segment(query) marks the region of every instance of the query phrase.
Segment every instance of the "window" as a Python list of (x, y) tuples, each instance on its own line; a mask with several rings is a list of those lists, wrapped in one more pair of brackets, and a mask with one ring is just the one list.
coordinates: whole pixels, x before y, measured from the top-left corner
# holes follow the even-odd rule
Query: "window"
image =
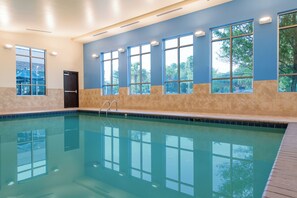
[(29, 47), (16, 46), (16, 91), (17, 95), (46, 95), (45, 69), (45, 50), (29, 48)]
[(193, 35), (186, 36), (172, 39), (165, 40), (165, 94), (188, 94), (193, 92)]
[(42, 130), (27, 131), (18, 133), (17, 138), (17, 182), (22, 181), (37, 176), (42, 175), (47, 173), (46, 169), (47, 164), (46, 155), (46, 132), (43, 128)]
[(150, 44), (139, 46), (138, 46), (130, 48), (130, 94), (150, 94), (151, 84), (150, 85), (151, 77), (151, 63)]
[(279, 92), (297, 92), (297, 33), (296, 35), (297, 29), (297, 11), (293, 12), (280, 15), (279, 20)]
[(103, 95), (117, 95), (119, 92), (119, 56), (118, 51), (111, 51), (113, 52), (103, 53), (103, 74), (104, 78), (103, 87)]
[(150, 182), (152, 181), (151, 170), (151, 159), (152, 155), (151, 150), (151, 133), (147, 132), (142, 132), (133, 130), (130, 132), (131, 144), (131, 175), (134, 177)]
[(194, 196), (194, 143), (192, 138), (183, 137), (168, 135), (166, 135), (166, 187), (170, 189), (184, 193), (191, 196)]
[(253, 91), (253, 21), (243, 23), (231, 25), (218, 28), (212, 30), (212, 85), (211, 87), (212, 93), (249, 93)]

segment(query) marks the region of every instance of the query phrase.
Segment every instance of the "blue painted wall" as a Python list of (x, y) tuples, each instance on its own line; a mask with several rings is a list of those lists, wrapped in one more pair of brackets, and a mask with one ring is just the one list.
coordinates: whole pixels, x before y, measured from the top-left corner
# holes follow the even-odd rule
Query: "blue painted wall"
[[(297, 0), (233, 0), (232, 2), (201, 11), (196, 12), (142, 28), (100, 40), (84, 44), (84, 89), (101, 88), (101, 77), (100, 60), (91, 58), (91, 54), (115, 50), (121, 47), (127, 47), (141, 44), (156, 40), (161, 41), (166, 38), (194, 32), (199, 29), (206, 31), (206, 37), (194, 38), (194, 84), (210, 83), (210, 70), (211, 58), (210, 29), (216, 27), (245, 20), (254, 19), (254, 80), (258, 81), (263, 80), (277, 80), (277, 31), (278, 13), (295, 9), (297, 9)], [(152, 47), (151, 51), (152, 63), (152, 85), (162, 85), (162, 45), (156, 47)], [(127, 51), (119, 56), (120, 66), (120, 87), (128, 87), (127, 72)], [(272, 24), (262, 25), (258, 25), (258, 19), (264, 16), (271, 16), (273, 20)]]

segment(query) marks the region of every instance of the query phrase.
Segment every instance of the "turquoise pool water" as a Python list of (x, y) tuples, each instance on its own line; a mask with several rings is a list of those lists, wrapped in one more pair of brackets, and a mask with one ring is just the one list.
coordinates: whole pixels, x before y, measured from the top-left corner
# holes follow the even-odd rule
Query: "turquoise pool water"
[(263, 192), (285, 129), (277, 129), (222, 125), (201, 124), (173, 121), (167, 122), (163, 121), (149, 120), (99, 117), (98, 115), (82, 114), (73, 114), (64, 116), (56, 116), (26, 119), (26, 118), (0, 121), (0, 179), (0, 198), (94, 198), (103, 197), (132, 198), (136, 197), (155, 198), (194, 197), (202, 198), (221, 197), (236, 197), (240, 198), (251, 197), (256, 198), (261, 197)]

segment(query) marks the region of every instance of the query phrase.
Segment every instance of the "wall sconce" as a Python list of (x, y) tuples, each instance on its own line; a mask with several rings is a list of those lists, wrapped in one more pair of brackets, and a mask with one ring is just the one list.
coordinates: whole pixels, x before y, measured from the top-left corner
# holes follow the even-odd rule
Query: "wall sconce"
[(125, 49), (124, 48), (120, 48), (119, 47), (118, 52), (123, 53), (125, 52)]
[(92, 53), (92, 58), (97, 59), (95, 58), (99, 58), (99, 55), (98, 55), (94, 53), (93, 55)]
[(264, 24), (268, 24), (272, 22), (272, 18), (268, 16), (267, 17), (263, 17), (259, 19), (259, 24), (263, 25)]
[(151, 43), (151, 46), (158, 46), (159, 44), (159, 42), (155, 40), (151, 41), (150, 45)]
[(57, 56), (59, 54), (55, 51), (53, 51), (49, 54), (52, 56)]
[(198, 31), (197, 31), (193, 34), (197, 37), (202, 37), (206, 35), (206, 33), (204, 31), (200, 30)]
[(5, 44), (4, 47), (6, 49), (12, 49), (13, 47), (13, 45), (11, 44)]

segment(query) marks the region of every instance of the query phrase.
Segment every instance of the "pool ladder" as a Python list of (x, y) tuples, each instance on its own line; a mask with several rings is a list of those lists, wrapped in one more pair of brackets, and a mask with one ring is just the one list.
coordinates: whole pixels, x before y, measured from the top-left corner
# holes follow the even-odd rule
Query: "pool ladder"
[(102, 105), (99, 111), (99, 117), (101, 114), (101, 112), (104, 106), (106, 106), (107, 103), (108, 105), (108, 106), (106, 110), (106, 118), (109, 110), (110, 111), (113, 104), (115, 103), (116, 105), (116, 111), (118, 111), (118, 100), (114, 100), (110, 101), (111, 100), (106, 100)]

